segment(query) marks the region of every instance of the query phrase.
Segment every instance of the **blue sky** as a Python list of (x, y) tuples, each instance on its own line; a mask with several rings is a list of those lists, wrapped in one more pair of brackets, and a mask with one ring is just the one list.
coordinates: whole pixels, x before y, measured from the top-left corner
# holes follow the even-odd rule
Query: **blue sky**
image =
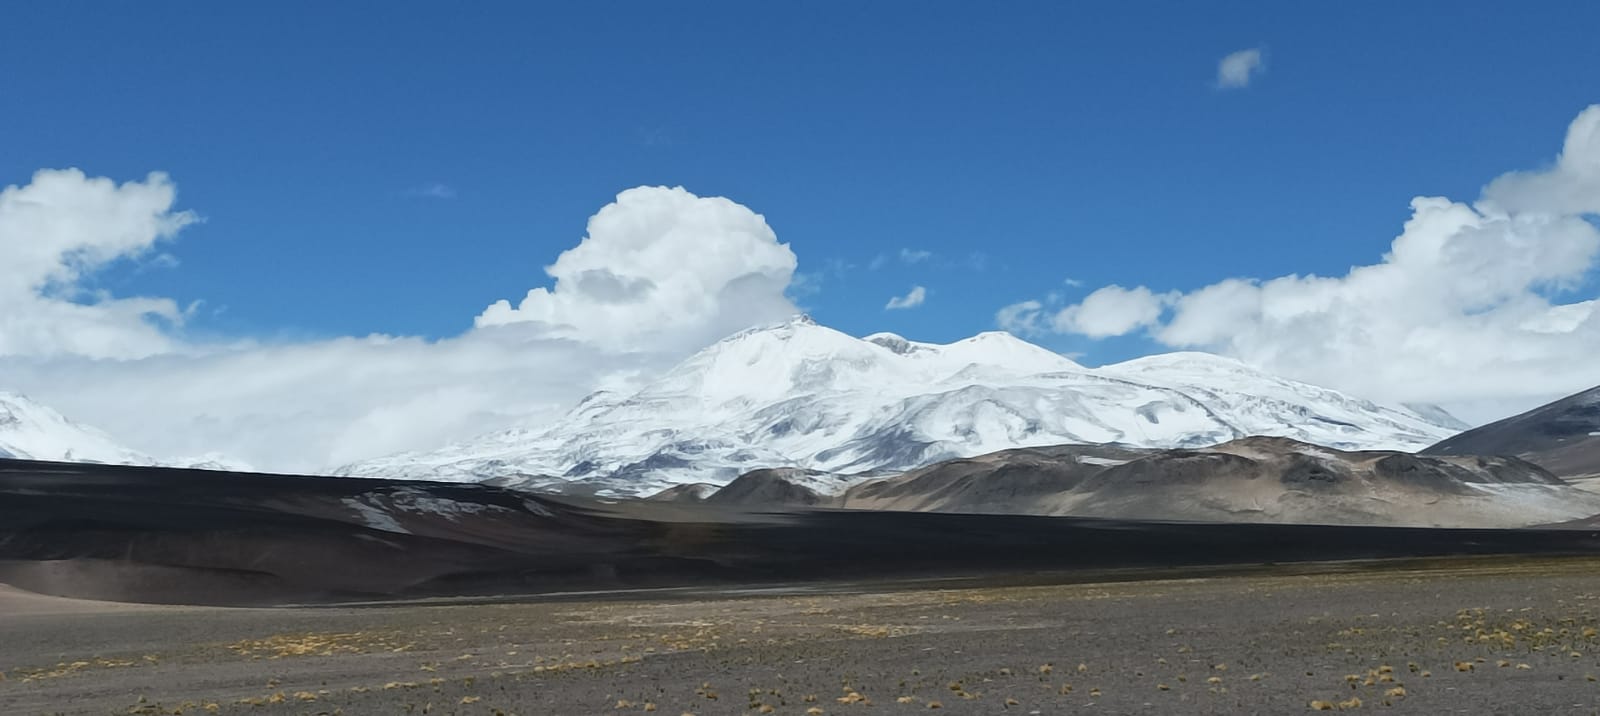
[[(658, 183), (731, 198), (761, 213), (795, 252), (812, 289), (798, 298), (820, 321), (858, 335), (883, 329), (938, 342), (993, 328), (999, 307), (1059, 290), (1070, 302), (1107, 283), (1186, 291), (1230, 277), (1336, 273), (1379, 260), (1410, 214), (1410, 197), (1436, 194), (1469, 201), (1499, 173), (1551, 163), (1567, 126), (1600, 90), (1600, 6), (1590, 3), (1349, 3), (1311, 7), (1298, 3), (854, 3), (532, 4), (300, 3), (55, 3), (9, 7), (0, 33), (0, 185), (25, 184), (36, 168), (73, 166), (123, 181), (166, 170), (180, 188), (179, 205), (205, 217), (167, 248), (177, 264), (123, 264), (95, 280), (116, 295), (157, 295), (204, 303), (188, 330), (228, 337), (311, 338), (379, 332), (436, 337), (461, 334), (486, 304), (547, 282), (540, 269), (583, 236), (585, 219), (627, 187)], [(1045, 335), (1039, 341), (1095, 364), (1154, 350), (1149, 338)], [(1241, 90), (1216, 87), (1218, 59), (1247, 47), (1263, 51), (1266, 69)], [(917, 310), (883, 311), (886, 300), (924, 285), (928, 301)], [(905, 249), (932, 253), (927, 261), (871, 263)]]

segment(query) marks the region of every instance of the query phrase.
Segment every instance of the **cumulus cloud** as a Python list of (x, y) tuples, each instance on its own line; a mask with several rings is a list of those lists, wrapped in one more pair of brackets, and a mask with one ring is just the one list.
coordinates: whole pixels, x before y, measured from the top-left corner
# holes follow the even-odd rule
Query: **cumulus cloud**
[(906, 296), (896, 297), (892, 297), (885, 306), (885, 310), (898, 310), (915, 308), (922, 305), (925, 301), (927, 292), (925, 288), (920, 286), (913, 286)]
[(534, 291), (517, 308), (497, 303), (469, 331), (441, 340), (377, 335), (291, 343), (197, 341), (180, 331), (184, 313), (168, 298), (98, 296), (82, 288), (95, 271), (117, 261), (145, 255), (196, 219), (173, 208), (175, 187), (163, 174), (120, 185), (72, 170), (40, 172), (29, 185), (0, 192), (0, 390), (17, 390), (158, 457), (220, 452), (269, 470), (310, 471), (397, 451), (425, 449), (495, 429), (550, 420), (596, 387), (626, 390), (699, 348), (671, 331), (700, 335), (704, 343), (755, 322), (782, 320), (795, 310), (784, 296), (795, 260), (758, 215), (726, 199), (701, 199), (681, 189), (643, 188), (626, 191), (590, 221), (589, 235), (547, 269), (556, 286)]
[(198, 219), (193, 213), (173, 210), (176, 189), (166, 176), (155, 172), (142, 180), (117, 184), (108, 179), (86, 177), (80, 170), (39, 170), (27, 186), (8, 185), (0, 194), (0, 354), (46, 357), (74, 354), (103, 358), (135, 358), (170, 350), (173, 344), (162, 328), (182, 323), (184, 314), (173, 300), (162, 298), (134, 297), (117, 298), (85, 287), (84, 279), (116, 261), (139, 258)]
[(1237, 51), (1227, 55), (1218, 62), (1216, 81), (1218, 87), (1224, 89), (1235, 89), (1247, 87), (1255, 76), (1265, 71), (1263, 55), (1259, 47)]
[(1545, 170), (1526, 172), (1513, 172), (1499, 177), (1486, 187), (1481, 204), (1491, 211), (1506, 212), (1527, 212), (1559, 215), (1600, 214), (1600, 109), (1591, 106), (1569, 125), (1562, 152), (1554, 166)]
[(1112, 285), (1097, 290), (1087, 296), (1081, 303), (1065, 308), (1053, 317), (1053, 327), (1060, 332), (1076, 333), (1096, 338), (1121, 335), (1138, 328), (1155, 324), (1160, 318), (1164, 305), (1172, 299), (1168, 296), (1158, 295), (1143, 286), (1130, 289)]
[(667, 344), (679, 347), (698, 345), (761, 321), (791, 315), (798, 311), (785, 294), (796, 270), (797, 260), (787, 244), (780, 243), (764, 218), (739, 204), (721, 197), (701, 198), (681, 188), (641, 187), (624, 191), (588, 221), (588, 233), (577, 246), (562, 253), (544, 272), (556, 281), (553, 287), (532, 288), (515, 306), (505, 299), (492, 304), (474, 321), (479, 328), (520, 323), (535, 323), (550, 335), (590, 343), (612, 350), (634, 350)]
[[(1594, 170), (1600, 166), (1600, 104), (1584, 110), (1571, 125), (1560, 158), (1548, 169), (1507, 174), (1491, 182), (1474, 205), (1431, 196), (1411, 200), (1412, 215), (1381, 260), (1334, 277), (1292, 275), (1269, 279), (1229, 278), (1189, 292), (1161, 294), (1142, 288), (1107, 287), (1049, 317), (1051, 329), (1101, 338), (1143, 330), (1162, 345), (1227, 353), (1279, 373), (1391, 402), (1433, 402), (1455, 407), (1470, 418), (1489, 419), (1600, 383), (1600, 312), (1592, 295), (1573, 295), (1580, 290), (1592, 291), (1600, 250), (1600, 234), (1592, 220), (1600, 210)], [(1015, 322), (1031, 315), (1019, 308), (1004, 317)], [(1042, 317), (1034, 316), (1031, 325), (1045, 325)]]

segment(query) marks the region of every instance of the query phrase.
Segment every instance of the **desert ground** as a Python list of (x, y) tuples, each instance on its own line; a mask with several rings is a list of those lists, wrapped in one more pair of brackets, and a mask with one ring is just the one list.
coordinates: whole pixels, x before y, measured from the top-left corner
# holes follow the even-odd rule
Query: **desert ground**
[(0, 590), (0, 714), (677, 714), (1108, 713), (1293, 713), (1321, 709), (1440, 713), (1596, 713), (1600, 695), (1600, 558), (1470, 558), (1373, 565), (1328, 565), (1136, 575), (1089, 583), (951, 583), (835, 585), (825, 592), (781, 588), (562, 595), (531, 600), (349, 605), (260, 609), (109, 604)]

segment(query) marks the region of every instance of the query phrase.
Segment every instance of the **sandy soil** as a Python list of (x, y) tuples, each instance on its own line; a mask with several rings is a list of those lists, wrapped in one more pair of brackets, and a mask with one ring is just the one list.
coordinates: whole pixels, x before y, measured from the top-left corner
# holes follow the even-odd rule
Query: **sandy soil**
[(1317, 706), (1410, 713), (1594, 713), (1600, 692), (1600, 559), (1560, 560), (1465, 559), (1400, 569), (1245, 575), (1093, 584), (942, 589), (869, 589), (853, 593), (571, 598), (533, 602), (258, 609), (140, 607), (60, 600), (0, 590), (0, 713), (479, 714), (848, 714), (939, 713), (1298, 713)]

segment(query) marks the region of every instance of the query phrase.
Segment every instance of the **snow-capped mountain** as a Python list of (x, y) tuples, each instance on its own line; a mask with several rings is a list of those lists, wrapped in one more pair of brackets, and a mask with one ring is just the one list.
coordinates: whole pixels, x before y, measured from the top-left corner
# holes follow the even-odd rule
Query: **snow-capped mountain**
[(0, 458), (175, 467), (209, 470), (245, 472), (254, 470), (243, 462), (215, 453), (195, 457), (160, 460), (122, 445), (103, 431), (72, 421), (56, 411), (24, 396), (0, 391)]
[(508, 430), (429, 452), (403, 454), (345, 466), (337, 474), (460, 481), (488, 480), (533, 486), (575, 482), (606, 494), (649, 494), (679, 483), (725, 484), (751, 468), (792, 467), (835, 473), (883, 473), (1014, 447), (1078, 443), (1108, 443), (1161, 448), (1210, 445), (1249, 435), (1281, 436), (1343, 449), (1418, 449), (1456, 432), (1436, 419), (1268, 375), (1236, 361), (1197, 352), (1155, 356), (1093, 370), (1003, 332), (985, 333), (946, 345), (915, 342), (887, 333), (857, 339), (801, 316), (781, 324), (743, 331), (701, 351), (631, 396), (605, 392), (591, 394), (557, 424)]
[(153, 465), (157, 462), (151, 457), (125, 447), (100, 430), (71, 421), (56, 411), (21, 395), (0, 392), (0, 458), (140, 465)]

